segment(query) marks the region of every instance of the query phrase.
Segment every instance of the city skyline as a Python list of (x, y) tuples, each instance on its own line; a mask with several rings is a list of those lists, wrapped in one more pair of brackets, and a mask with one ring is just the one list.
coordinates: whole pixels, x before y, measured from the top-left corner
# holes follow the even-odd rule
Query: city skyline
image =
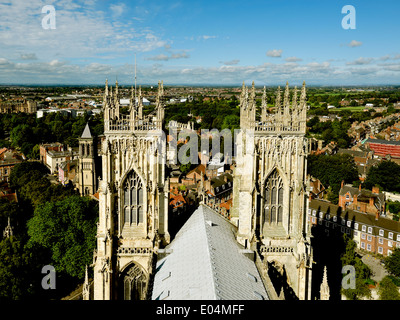
[[(395, 40), (400, 28), (396, 18), (400, 3), (393, 1), (353, 1), (349, 2), (337, 1), (322, 2), (314, 1), (254, 1), (247, 3), (240, 1), (175, 1), (166, 3), (158, 1), (80, 1), (76, 0), (48, 1), (35, 0), (28, 3), (21, 0), (0, 1), (0, 84), (62, 84), (69, 85), (102, 84), (107, 77), (111, 83), (117, 79), (123, 85), (134, 84), (134, 63), (136, 54), (138, 84), (157, 84), (158, 80), (163, 80), (166, 85), (239, 85), (244, 81), (249, 85), (253, 80), (257, 86), (283, 85), (289, 79), (291, 85), (300, 85), (304, 80), (309, 85), (373, 85), (400, 84), (400, 46)], [(347, 15), (341, 11), (345, 5), (352, 5), (356, 11), (356, 29), (343, 29), (341, 20)], [(55, 7), (55, 29), (44, 29), (42, 23), (47, 14), (42, 12), (42, 8), (49, 5)]]

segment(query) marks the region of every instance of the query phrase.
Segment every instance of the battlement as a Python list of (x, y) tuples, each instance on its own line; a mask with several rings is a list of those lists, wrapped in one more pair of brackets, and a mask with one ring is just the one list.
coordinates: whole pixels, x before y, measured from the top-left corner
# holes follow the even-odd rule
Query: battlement
[(138, 98), (132, 88), (128, 114), (120, 114), (120, 95), (118, 89), (118, 82), (116, 82), (115, 91), (108, 87), (108, 81), (106, 81), (105, 91), (103, 99), (104, 125), (104, 134), (111, 133), (145, 133), (156, 130), (158, 131), (162, 130), (164, 118), (163, 89), (163, 82), (159, 83), (158, 93), (154, 113), (143, 117), (143, 107), (141, 91), (140, 87)]
[(284, 133), (296, 133), (305, 134), (306, 130), (306, 113), (307, 109), (306, 102), (306, 95), (305, 82), (303, 85), (299, 101), (297, 97), (298, 92), (297, 87), (294, 88), (291, 103), (289, 98), (290, 96), (289, 86), (287, 82), (282, 103), (281, 99), (281, 89), (278, 87), (275, 100), (275, 113), (269, 113), (268, 111), (266, 90), (265, 86), (264, 88), (261, 105), (261, 116), (256, 120), (256, 112), (257, 110), (254, 81), (250, 92), (243, 84), (240, 100), (240, 123), (242, 128), (253, 130), (257, 133), (271, 133), (275, 134)]
[(109, 133), (111, 132), (116, 133), (139, 132), (146, 132), (152, 130), (162, 130), (162, 121), (158, 120), (151, 120), (150, 118), (146, 119), (133, 119), (128, 115), (126, 116), (121, 116), (117, 119), (107, 120), (106, 119), (104, 123), (105, 127), (105, 133)]

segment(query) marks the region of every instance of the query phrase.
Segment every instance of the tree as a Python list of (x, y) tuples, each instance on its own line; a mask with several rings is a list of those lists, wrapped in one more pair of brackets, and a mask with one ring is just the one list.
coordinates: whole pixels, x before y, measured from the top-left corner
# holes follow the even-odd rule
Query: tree
[(240, 117), (236, 115), (229, 115), (225, 117), (222, 124), (221, 129), (225, 129), (227, 128), (233, 131), (235, 129), (240, 129)]
[(27, 180), (31, 180), (36, 179), (43, 176), (48, 173), (48, 169), (41, 163), (37, 162), (30, 162), (26, 161), (15, 165), (13, 169), (10, 174), (9, 180), (11, 188), (17, 189), (21, 187), (26, 184)]
[(386, 276), (380, 281), (378, 289), (378, 294), (380, 298), (380, 300), (400, 300), (400, 295), (398, 287), (395, 285), (389, 276)]
[(385, 259), (385, 267), (388, 272), (392, 275), (396, 277), (400, 277), (400, 248), (395, 248), (391, 255), (387, 256)]
[(98, 205), (95, 201), (86, 197), (72, 196), (59, 201), (40, 204), (35, 209), (34, 215), (28, 222), (28, 234), (30, 238), (28, 244), (32, 246), (37, 244), (49, 250), (51, 253), (52, 262), (57, 272), (64, 272), (69, 275), (79, 279), (83, 279), (86, 265), (91, 264), (93, 257), (93, 251), (95, 247), (96, 224), (97, 220)]
[(400, 192), (400, 165), (394, 162), (390, 161), (383, 161), (377, 166), (370, 168), (365, 181), (365, 187), (371, 190), (373, 186), (379, 186), (381, 190), (390, 191), (395, 191)]
[(342, 288), (342, 293), (350, 300), (358, 300), (363, 297), (371, 297), (371, 292), (368, 286), (367, 281), (370, 277), (372, 273), (369, 267), (365, 264), (364, 264), (359, 256), (355, 251), (357, 246), (354, 240), (353, 240), (346, 235), (348, 234), (344, 234), (345, 250), (341, 258), (342, 266), (345, 266), (349, 265), (354, 266), (355, 270), (356, 279), (355, 280), (355, 289), (350, 288), (346, 289)]
[(326, 188), (330, 187), (331, 194), (330, 197), (333, 201), (335, 203), (337, 197), (343, 180), (347, 183), (351, 183), (358, 180), (358, 171), (352, 156), (347, 154), (337, 154), (333, 155), (310, 155), (308, 158), (308, 171), (310, 175), (320, 180)]
[(0, 242), (0, 299), (19, 300), (25, 298), (29, 295), (28, 289), (30, 288), (28, 276), (29, 270), (33, 267), (29, 265), (29, 260), (27, 255), (24, 251), (23, 243), (13, 235), (9, 238), (6, 238)]

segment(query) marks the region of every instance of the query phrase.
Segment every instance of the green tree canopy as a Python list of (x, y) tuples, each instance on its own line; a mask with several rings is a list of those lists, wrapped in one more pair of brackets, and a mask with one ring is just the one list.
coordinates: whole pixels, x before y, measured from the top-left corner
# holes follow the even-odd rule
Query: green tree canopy
[(363, 297), (371, 297), (371, 292), (368, 286), (367, 281), (370, 277), (372, 273), (369, 267), (365, 264), (364, 264), (359, 256), (355, 251), (357, 246), (354, 240), (350, 238), (344, 233), (344, 240), (346, 249), (341, 258), (342, 266), (350, 265), (354, 266), (355, 270), (356, 278), (355, 285), (355, 289), (350, 288), (346, 289), (342, 288), (342, 293), (350, 300), (358, 300)]
[(29, 257), (28, 253), (24, 251), (24, 246), (22, 242), (14, 236), (9, 237), (11, 238), (6, 238), (0, 242), (0, 299), (19, 300), (25, 298), (29, 295), (30, 291), (29, 271), (33, 266), (29, 262)]
[(400, 300), (400, 295), (398, 287), (395, 285), (389, 276), (386, 276), (380, 281), (378, 289), (378, 293), (380, 300)]
[(65, 272), (72, 277), (83, 279), (85, 270), (85, 266), (91, 264), (93, 257), (93, 251), (95, 247), (96, 224), (98, 213), (98, 205), (95, 201), (86, 197), (72, 196), (61, 200), (38, 205), (35, 210), (34, 215), (28, 222), (28, 235), (30, 236), (29, 245), (38, 244), (50, 250), (53, 264), (57, 271)]
[(368, 173), (366, 178), (365, 183), (366, 188), (370, 189), (374, 186), (379, 186), (381, 190), (390, 191), (395, 191), (400, 192), (400, 166), (394, 162), (390, 161), (383, 161), (378, 165), (371, 168)]
[(346, 154), (336, 154), (334, 155), (310, 155), (308, 158), (308, 173), (312, 176), (320, 180), (326, 188), (330, 187), (334, 197), (331, 198), (337, 200), (337, 198), (343, 179), (345, 183), (352, 183), (359, 180), (357, 167), (356, 167), (353, 156)]
[(395, 248), (391, 255), (387, 256), (385, 259), (385, 267), (388, 272), (392, 275), (396, 277), (400, 277), (400, 248)]

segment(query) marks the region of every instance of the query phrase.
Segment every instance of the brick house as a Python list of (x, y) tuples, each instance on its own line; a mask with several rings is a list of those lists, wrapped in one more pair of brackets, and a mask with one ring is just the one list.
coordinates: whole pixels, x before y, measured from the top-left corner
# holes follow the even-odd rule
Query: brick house
[(348, 234), (357, 244), (357, 248), (363, 251), (370, 253), (379, 254), (383, 256), (387, 256), (391, 254), (395, 248), (400, 248), (400, 222), (373, 214), (360, 212), (352, 210), (342, 210), (342, 208), (325, 201), (317, 200), (312, 200), (309, 202), (308, 215), (308, 220), (311, 228), (318, 225), (324, 228), (325, 233), (329, 235), (330, 230), (338, 230), (340, 227), (340, 232)]
[(19, 153), (12, 149), (10, 149), (4, 148), (0, 150), (0, 181), (4, 181), (8, 182), (12, 170), (16, 164), (20, 163), (25, 159), (24, 155)]
[(385, 197), (384, 193), (379, 193), (379, 188), (373, 186), (372, 190), (362, 189), (360, 184), (359, 189), (343, 183), (339, 192), (339, 200), (338, 205), (344, 210), (348, 209), (356, 211), (378, 215), (385, 215)]

